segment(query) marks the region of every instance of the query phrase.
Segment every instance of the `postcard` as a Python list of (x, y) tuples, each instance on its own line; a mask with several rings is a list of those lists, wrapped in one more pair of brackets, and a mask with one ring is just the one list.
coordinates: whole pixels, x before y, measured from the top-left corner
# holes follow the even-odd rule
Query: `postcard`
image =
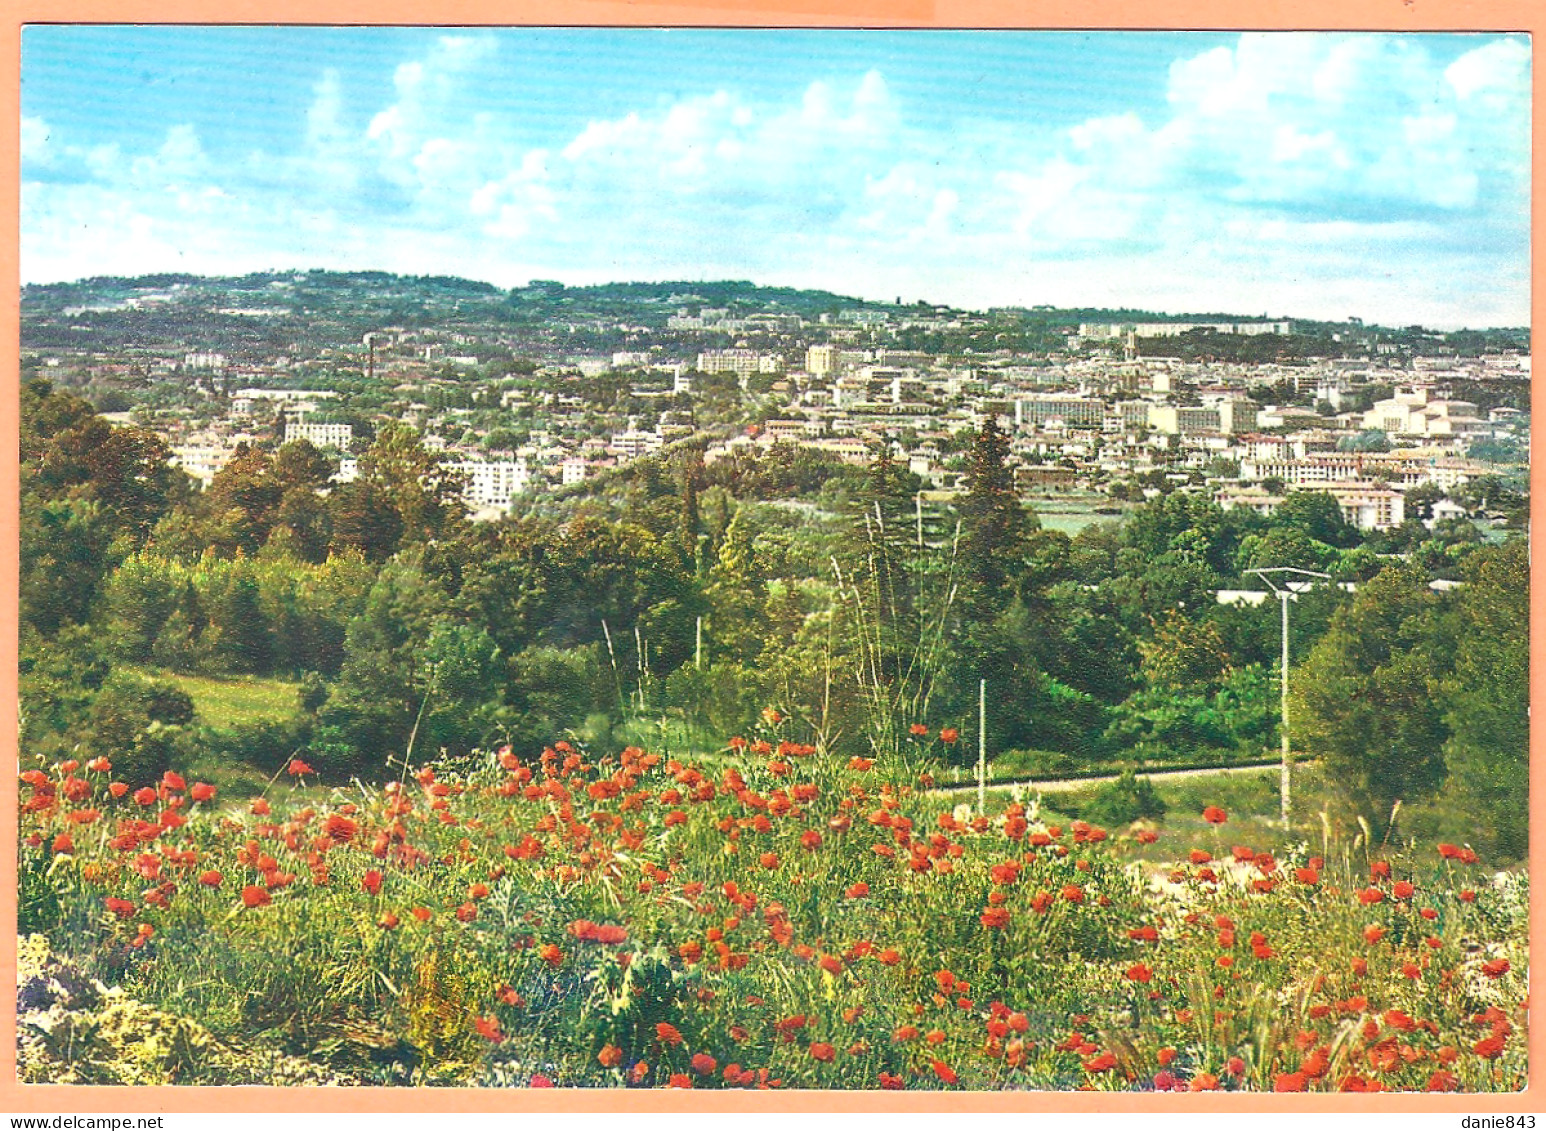
[(1133, 1112), (1248, 1094), (1279, 1111), (1303, 1097), (1463, 1096), (1467, 1111), (1515, 1110), (1530, 1078), (1530, 569), (1532, 38), (1529, 29), (1254, 30), (298, 24), (32, 22), (20, 27), (16, 888), (15, 1109), (87, 1111), (101, 1094), (193, 1105), (217, 1095), (421, 1111), (465, 1094), (492, 1110), (652, 1101), (692, 1111), (708, 1090), (819, 1110), (825, 1098), (1010, 1111), (1104, 1099)]

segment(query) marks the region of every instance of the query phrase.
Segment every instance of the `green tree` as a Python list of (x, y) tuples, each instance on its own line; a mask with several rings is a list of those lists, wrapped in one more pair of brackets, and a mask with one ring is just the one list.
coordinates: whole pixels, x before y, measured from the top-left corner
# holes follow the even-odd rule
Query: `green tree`
[(1430, 796), (1444, 781), (1443, 747), (1449, 735), (1439, 683), (1448, 669), (1453, 640), (1441, 617), (1440, 600), (1427, 586), (1427, 575), (1418, 568), (1392, 565), (1361, 586), (1354, 598), (1333, 614), (1328, 629), (1291, 677), (1290, 726), (1295, 746), (1325, 759), (1331, 780), (1341, 783), (1351, 804), (1383, 829), (1397, 800), (1415, 802)]
[(1021, 504), (1013, 485), (1013, 473), (1007, 463), (1009, 439), (999, 428), (995, 417), (989, 414), (973, 441), (967, 469), (967, 491), (960, 505), (961, 528), (960, 571), (970, 590), (969, 601), (978, 618), (989, 618), (1003, 607), (1006, 591), (1017, 577), (1024, 560), (1026, 540), (1035, 523)]
[(1451, 732), (1444, 753), (1452, 804), (1469, 818), (1468, 825), (1481, 831), (1479, 842), (1499, 864), (1524, 857), (1528, 847), (1530, 598), (1528, 543), (1524, 538), (1515, 538), (1495, 548), (1479, 551), (1467, 561), (1467, 583), (1458, 593), (1458, 620), (1453, 671), (1443, 680), (1445, 720)]

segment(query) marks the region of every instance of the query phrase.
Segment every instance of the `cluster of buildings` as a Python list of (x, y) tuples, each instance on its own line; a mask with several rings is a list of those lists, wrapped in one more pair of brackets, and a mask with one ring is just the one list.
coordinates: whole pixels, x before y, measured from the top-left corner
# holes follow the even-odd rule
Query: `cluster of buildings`
[[(1370, 346), (1364, 357), (1254, 364), (1137, 355), (1139, 338), (1153, 354), (1170, 347), (1154, 344), (1195, 331), (1255, 337), (1293, 333), (1286, 321), (1084, 323), (1066, 328), (1066, 348), (1032, 354), (1009, 349), (930, 351), (917, 343), (984, 328), (988, 316), (928, 306), (846, 309), (807, 320), (779, 308), (756, 311), (682, 305), (655, 331), (622, 319), (587, 327), (628, 341), (625, 349), (521, 348), (530, 365), (522, 380), (477, 386), (490, 353), (515, 348), (496, 326), (417, 330), (388, 326), (319, 352), (312, 370), (286, 356), (269, 366), (237, 365), (212, 350), (188, 349), (145, 364), (156, 376), (180, 376), (211, 397), (223, 377), (223, 415), (214, 420), (158, 420), (180, 466), (207, 485), (242, 443), (305, 440), (339, 459), (339, 481), (357, 476), (365, 422), (408, 421), (464, 475), (469, 512), (497, 517), (524, 493), (573, 485), (689, 438), (706, 445), (707, 461), (788, 444), (854, 464), (868, 463), (881, 444), (936, 492), (959, 491), (964, 474), (963, 433), (995, 417), (1008, 434), (1016, 483), (1026, 495), (1105, 495), (1128, 499), (1170, 488), (1205, 492), (1223, 507), (1247, 507), (1268, 515), (1294, 490), (1326, 491), (1337, 499), (1349, 521), (1368, 531), (1398, 526), (1406, 519), (1405, 492), (1428, 483), (1449, 494), (1495, 469), (1466, 455), (1477, 441), (1506, 440), (1527, 451), (1529, 419), (1514, 407), (1483, 410), (1460, 392), (1493, 381), (1528, 381), (1531, 361), (1525, 354), (1399, 357)], [(336, 389), (307, 387), (307, 372), (348, 368), (384, 393), (385, 408), (364, 419)], [(724, 391), (727, 374), (740, 389), (744, 420), (700, 419), (702, 384)], [(586, 397), (585, 382), (604, 375), (622, 390), (628, 409), (608, 412)], [(521, 421), (516, 442), (497, 442), (489, 420)]]

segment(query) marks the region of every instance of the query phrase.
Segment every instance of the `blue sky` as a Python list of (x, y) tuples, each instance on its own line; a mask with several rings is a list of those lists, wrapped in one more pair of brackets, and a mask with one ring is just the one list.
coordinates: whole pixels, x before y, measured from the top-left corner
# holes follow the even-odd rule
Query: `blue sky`
[(1079, 304), (1461, 325), (1519, 325), (1528, 322), (1530, 42), (1523, 36), (1050, 32), (101, 27), (32, 26), (23, 30), (21, 267), (24, 282), (175, 270), (217, 274), (310, 266), (461, 275), (511, 287), (539, 277), (579, 284), (612, 280), (745, 278), (878, 298), (984, 305)]

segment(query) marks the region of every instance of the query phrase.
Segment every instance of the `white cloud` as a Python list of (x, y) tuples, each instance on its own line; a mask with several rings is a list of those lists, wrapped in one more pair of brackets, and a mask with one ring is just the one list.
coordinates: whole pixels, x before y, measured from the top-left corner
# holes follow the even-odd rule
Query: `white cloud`
[(20, 158), (23, 165), (45, 166), (51, 164), (53, 156), (50, 147), (50, 130), (46, 121), (40, 117), (24, 115), (21, 120), (20, 129)]
[(321, 74), (294, 152), (235, 165), (212, 163), (191, 126), (174, 126), (151, 152), (69, 149), (38, 119), (23, 120), (24, 162), (74, 162), (86, 184), (29, 186), (22, 197), (25, 277), (155, 268), (163, 260), (218, 272), (292, 263), (465, 273), (512, 285), (534, 274), (576, 282), (625, 277), (747, 277), (875, 295), (907, 294), (974, 305), (1025, 302), (1139, 303), (1164, 309), (1233, 308), (1440, 323), (1457, 302), (1517, 323), (1527, 316), (1529, 49), (1519, 40), (1491, 40), (1443, 68), (1421, 46), (1389, 37), (1252, 35), (1173, 64), (1165, 102), (1053, 129), (1037, 121), (959, 117), (943, 135), (926, 108), (899, 100), (878, 69), (813, 82), (783, 101), (757, 101), (731, 88), (630, 108), (534, 145), (527, 124), (491, 114), (477, 99), (494, 61), (494, 37), (452, 35), (395, 70), (387, 104), (351, 107), (336, 73)]

